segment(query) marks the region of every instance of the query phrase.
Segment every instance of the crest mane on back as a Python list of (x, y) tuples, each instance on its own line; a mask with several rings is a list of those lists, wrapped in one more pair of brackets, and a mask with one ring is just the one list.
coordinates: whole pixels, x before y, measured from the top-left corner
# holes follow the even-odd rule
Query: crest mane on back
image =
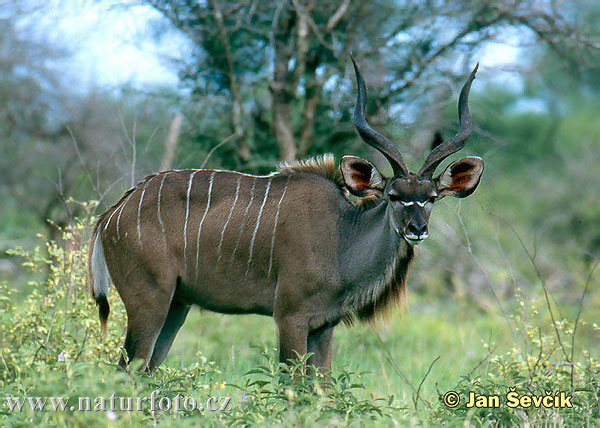
[(285, 174), (310, 173), (321, 176), (335, 183), (340, 189), (348, 201), (354, 205), (363, 209), (370, 209), (379, 199), (379, 197), (373, 196), (358, 197), (351, 194), (348, 190), (344, 183), (341, 170), (332, 153), (317, 156), (310, 158), (289, 162), (284, 162), (279, 165), (278, 172)]
[(284, 162), (279, 165), (278, 171), (285, 174), (307, 173), (311, 173), (319, 175), (331, 180), (337, 184), (342, 186), (343, 182), (341, 173), (335, 161), (334, 154), (328, 153), (323, 155), (291, 162)]

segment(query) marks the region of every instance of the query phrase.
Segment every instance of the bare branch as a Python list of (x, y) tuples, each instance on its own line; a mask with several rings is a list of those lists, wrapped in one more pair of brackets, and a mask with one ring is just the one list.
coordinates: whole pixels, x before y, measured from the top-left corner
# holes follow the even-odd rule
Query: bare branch
[(432, 362), (429, 367), (426, 373), (422, 379), (417, 389), (416, 394), (413, 398), (413, 399), (415, 410), (418, 410), (418, 401), (420, 398), (420, 394), (421, 388), (426, 379), (430, 373), (435, 363), (439, 360), (441, 356), (437, 356)]
[(584, 289), (580, 298), (578, 308), (578, 312), (574, 324), (573, 331), (571, 339), (571, 374), (570, 372), (571, 380), (571, 385), (572, 391), (574, 388), (574, 371), (575, 367), (574, 360), (575, 340), (577, 329), (579, 323), (583, 305), (583, 302), (586, 295), (594, 273), (600, 262), (600, 258), (597, 258), (592, 268), (591, 268), (586, 281)]
[(236, 137), (236, 134), (232, 134), (216, 145), (210, 150), (200, 167), (202, 170), (214, 152), (215, 151), (220, 147), (230, 141), (235, 137)]
[(490, 212), (490, 214), (504, 223), (514, 234), (533, 267), (537, 277), (543, 290), (547, 306), (555, 332), (558, 341), (566, 360), (570, 362), (568, 353), (567, 353), (563, 343), (562, 338), (558, 329), (556, 318), (550, 301), (550, 296), (545, 279), (540, 270), (535, 258), (536, 254), (531, 252), (530, 251), (525, 244), (520, 235), (509, 222), (499, 215)]
[(180, 131), (181, 124), (183, 119), (183, 114), (179, 111), (177, 111), (174, 116), (169, 129), (168, 135), (165, 141), (165, 153), (162, 160), (160, 167), (163, 171), (170, 169), (171, 167)]
[(329, 19), (327, 23), (326, 30), (327, 32), (331, 32), (337, 25), (341, 19), (346, 13), (348, 9), (349, 3), (350, 5), (350, 0), (343, 0), (342, 4), (339, 7)]
[[(461, 203), (459, 202), (455, 211), (455, 213), (459, 221), (465, 237), (467, 250), (469, 254), (484, 277), (488, 286), (492, 293), (502, 313), (505, 320), (511, 331), (514, 343), (518, 346), (524, 360), (527, 361), (526, 354), (520, 345), (514, 328), (502, 303), (495, 290), (487, 273), (475, 255), (473, 251), (470, 239), (464, 222), (460, 213)], [(528, 368), (529, 370), (529, 363)]]
[[(80, 162), (92, 187), (101, 199), (103, 194), (100, 192), (93, 179), (85, 161), (79, 149), (79, 146), (76, 139), (74, 134), (69, 125), (63, 122), (63, 126), (67, 129), (71, 137), (72, 142), (75, 149), (75, 151)], [(106, 209), (109, 207), (103, 202)]]

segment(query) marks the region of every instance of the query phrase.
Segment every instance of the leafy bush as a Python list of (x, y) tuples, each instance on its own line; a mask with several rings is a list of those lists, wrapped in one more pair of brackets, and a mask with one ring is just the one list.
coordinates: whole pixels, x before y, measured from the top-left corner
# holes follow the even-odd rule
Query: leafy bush
[(346, 425), (351, 422), (363, 424), (375, 421), (391, 423), (395, 411), (400, 410), (393, 407), (394, 397), (390, 396), (386, 399), (374, 397), (361, 382), (361, 377), (366, 374), (343, 370), (324, 373), (312, 366), (306, 367), (307, 356), (301, 356), (294, 365), (275, 364), (269, 352), (263, 351), (266, 363), (246, 372), (245, 382), (242, 386), (232, 385), (243, 392), (242, 403), (233, 414), (233, 421), (242, 425), (276, 425), (283, 422), (292, 425), (305, 426), (326, 425), (336, 426), (341, 424)]
[[(105, 341), (101, 340), (95, 307), (86, 284), (87, 260), (87, 236), (94, 219), (89, 217), (84, 220), (77, 220), (63, 231), (64, 247), (52, 241), (45, 243), (44, 247), (36, 246), (31, 252), (18, 248), (9, 254), (20, 256), (26, 261), (22, 264), (43, 279), (28, 282), (31, 290), (24, 303), (18, 305), (10, 297), (13, 291), (3, 284), (0, 311), (0, 325), (2, 336), (1, 356), (5, 370), (0, 376), (1, 380), (20, 377), (25, 367), (36, 371), (64, 369), (68, 362), (89, 361), (101, 361), (107, 364), (118, 356), (125, 316), (124, 309), (116, 293), (112, 293), (110, 303), (114, 309), (111, 316), (114, 321)], [(80, 204), (89, 212), (92, 204)]]
[[(518, 308), (515, 314), (509, 315), (515, 337), (515, 345), (505, 353), (496, 353), (495, 344), (483, 342), (488, 354), (482, 362), (486, 365), (485, 373), (478, 375), (471, 373), (463, 377), (454, 390), (464, 399), (458, 407), (450, 409), (442, 405), (436, 410), (436, 418), (446, 421), (469, 420), (475, 425), (534, 426), (592, 426), (600, 421), (600, 362), (585, 350), (575, 351), (575, 322), (564, 320), (550, 321), (541, 314), (534, 299), (529, 299), (520, 289), (517, 295)], [(572, 397), (572, 407), (556, 408), (532, 407), (526, 408), (509, 408), (503, 400), (512, 391), (519, 393), (540, 396), (560, 394), (561, 391)], [(466, 400), (471, 390), (479, 394), (500, 396), (502, 405), (498, 408), (466, 408)], [(581, 328), (587, 324), (579, 319), (577, 325)], [(598, 334), (600, 329), (595, 323), (592, 327)], [(551, 331), (545, 332), (542, 326), (549, 326)]]

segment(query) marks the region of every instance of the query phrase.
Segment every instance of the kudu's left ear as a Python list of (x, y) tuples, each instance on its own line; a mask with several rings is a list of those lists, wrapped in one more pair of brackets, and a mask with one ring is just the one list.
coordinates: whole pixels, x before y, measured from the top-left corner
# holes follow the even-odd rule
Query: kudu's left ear
[(478, 185), (484, 168), (484, 162), (482, 158), (474, 156), (470, 156), (459, 159), (448, 166), (440, 176), (436, 178), (438, 195), (439, 197), (450, 196), (461, 198), (467, 197), (474, 192)]
[(359, 157), (353, 156), (343, 156), (340, 167), (342, 172), (343, 179), (346, 186), (353, 195), (361, 197), (370, 196), (381, 196), (383, 192), (384, 188), (383, 178), (375, 166), (369, 162)]

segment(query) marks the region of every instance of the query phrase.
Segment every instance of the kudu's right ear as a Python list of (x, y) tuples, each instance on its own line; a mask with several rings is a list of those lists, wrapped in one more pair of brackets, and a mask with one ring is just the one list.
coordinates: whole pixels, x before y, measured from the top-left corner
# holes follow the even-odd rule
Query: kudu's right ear
[(466, 197), (474, 192), (478, 185), (484, 168), (484, 162), (482, 158), (475, 156), (467, 156), (456, 161), (449, 165), (440, 176), (435, 179), (437, 185), (438, 197), (451, 196), (462, 198)]
[(381, 196), (384, 189), (384, 182), (382, 176), (375, 166), (366, 160), (355, 156), (344, 156), (341, 161), (341, 169), (344, 182), (349, 191), (354, 195), (359, 197), (372, 196)]

